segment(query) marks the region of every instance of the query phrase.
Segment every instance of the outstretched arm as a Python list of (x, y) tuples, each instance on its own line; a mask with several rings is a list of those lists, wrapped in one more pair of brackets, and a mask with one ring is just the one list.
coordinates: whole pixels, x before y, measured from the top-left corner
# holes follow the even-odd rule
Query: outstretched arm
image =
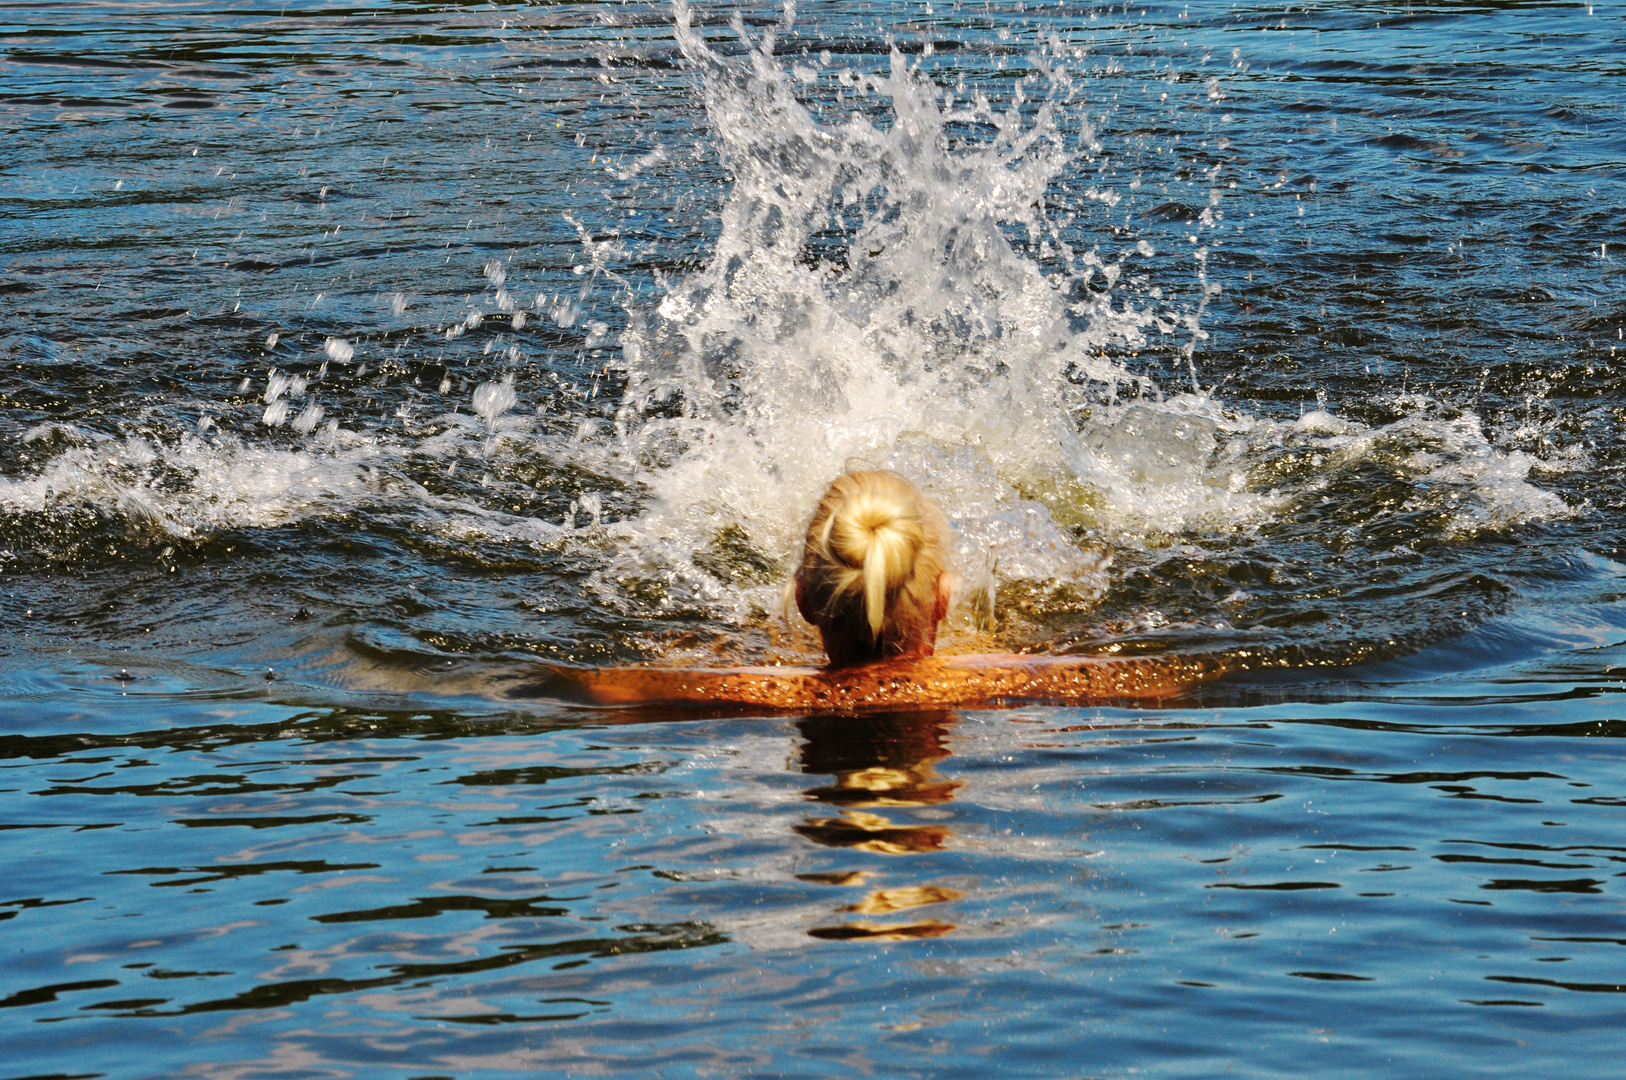
[(1218, 678), (1233, 667), (1222, 658), (1165, 656), (1126, 658), (1078, 657), (1033, 657), (1005, 654), (896, 661), (838, 668), (764, 667), (729, 669), (618, 668), (608, 669), (550, 668), (542, 682), (527, 689), (542, 695), (598, 705), (681, 704), (731, 705), (800, 712), (846, 711), (941, 706), (1001, 705), (1026, 703), (1085, 704), (1119, 700), (1159, 700), (1176, 696), (1196, 684)]

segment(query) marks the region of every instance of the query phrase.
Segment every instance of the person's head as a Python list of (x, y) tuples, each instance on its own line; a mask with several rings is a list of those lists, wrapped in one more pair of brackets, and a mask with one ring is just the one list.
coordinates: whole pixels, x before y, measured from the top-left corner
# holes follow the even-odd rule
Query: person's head
[(892, 472), (870, 471), (838, 476), (822, 497), (808, 527), (795, 583), (796, 603), (803, 616), (819, 630), (832, 665), (847, 665), (889, 658), (931, 655), (938, 624), (947, 612), (951, 580), (947, 565), (948, 523), (936, 505), (906, 480)]

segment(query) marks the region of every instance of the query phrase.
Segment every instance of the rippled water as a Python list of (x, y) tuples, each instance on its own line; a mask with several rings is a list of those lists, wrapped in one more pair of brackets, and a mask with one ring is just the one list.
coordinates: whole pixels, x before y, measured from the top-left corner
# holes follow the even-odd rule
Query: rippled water
[[(1620, 389), (1626, 364), (1626, 150), (1619, 79), (1626, 15), (1615, 3), (1029, 6), (824, 3), (743, 10), (614, 4), (426, 5), (0, 4), (0, 866), (0, 1076), (21, 1076), (974, 1075), (1590, 1074), (1619, 1045), (1626, 774), (1614, 760), (1626, 666)], [(851, 462), (899, 467), (935, 493), (956, 525), (961, 594), (946, 641), (952, 650), (1231, 652), (1254, 668), (1163, 709), (1058, 708), (795, 718), (582, 710), (522, 696), (530, 665), (808, 659), (815, 643), (778, 613), (791, 544), (818, 487)]]

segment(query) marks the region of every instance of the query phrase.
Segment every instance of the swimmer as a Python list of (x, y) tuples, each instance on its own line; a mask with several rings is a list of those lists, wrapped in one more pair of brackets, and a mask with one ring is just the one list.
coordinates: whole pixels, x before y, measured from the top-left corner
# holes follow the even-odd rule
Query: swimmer
[(817, 629), (830, 663), (825, 667), (552, 669), (549, 677), (526, 692), (605, 705), (700, 704), (817, 712), (1027, 703), (1083, 703), (1126, 699), (1161, 700), (1225, 672), (1213, 658), (1164, 656), (1131, 658), (1021, 656), (1015, 654), (936, 657), (937, 629), (949, 610), (954, 580), (948, 564), (948, 522), (935, 503), (896, 472), (866, 471), (839, 476), (822, 496), (805, 533), (800, 562), (790, 589), (800, 615)]

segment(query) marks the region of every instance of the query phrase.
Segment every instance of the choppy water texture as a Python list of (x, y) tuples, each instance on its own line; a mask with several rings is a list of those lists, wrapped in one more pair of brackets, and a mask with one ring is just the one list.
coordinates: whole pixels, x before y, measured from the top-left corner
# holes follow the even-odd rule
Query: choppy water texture
[[(0, 4), (0, 1076), (967, 1075), (1593, 1075), (1622, 1048), (1626, 772), (1617, 761), (1626, 675), (1622, 391), (1626, 386), (1626, 9), (1615, 3), (1118, 5), (803, 3), (790, 10), (646, 5)], [(815, 643), (779, 611), (791, 546), (821, 484), (857, 463), (899, 468), (935, 494), (955, 524), (960, 592), (945, 642), (954, 651), (1233, 653), (1254, 667), (1163, 709), (1057, 708), (809, 718), (598, 712), (509, 696), (535, 664), (808, 660)]]

